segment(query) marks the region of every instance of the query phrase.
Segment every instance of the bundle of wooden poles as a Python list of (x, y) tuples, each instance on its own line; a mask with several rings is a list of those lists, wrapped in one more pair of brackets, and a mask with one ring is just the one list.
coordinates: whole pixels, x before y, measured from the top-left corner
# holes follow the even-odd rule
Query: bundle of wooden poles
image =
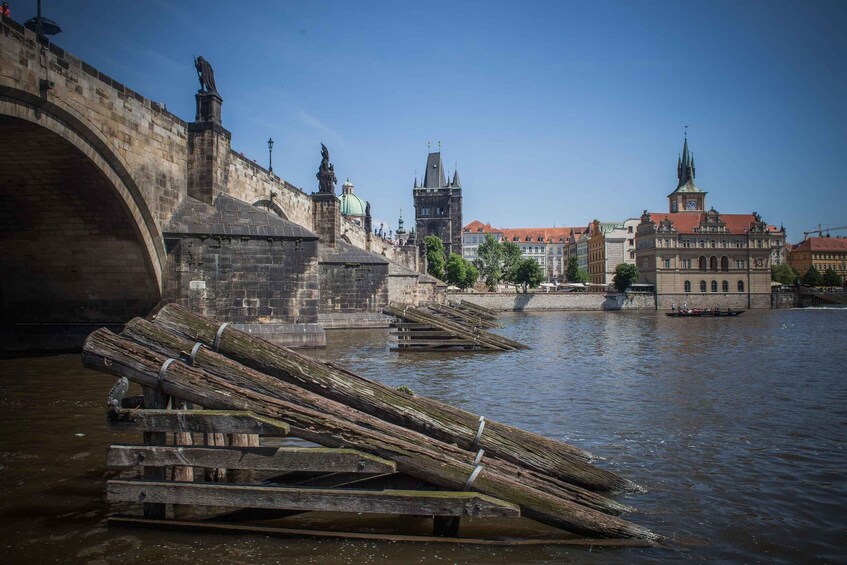
[[(90, 334), (83, 348), (84, 366), (126, 378), (166, 394), (211, 409), (246, 410), (290, 424), (290, 434), (324, 446), (354, 448), (395, 462), (398, 471), (447, 489), (462, 490), (475, 470), (474, 490), (520, 505), (522, 515), (588, 537), (658, 540), (657, 534), (618, 517), (630, 509), (607, 495), (637, 488), (632, 482), (590, 463), (591, 456), (583, 450), (432, 400), (388, 387), (355, 374), (332, 363), (321, 361), (224, 325), (176, 305), (166, 305), (151, 322), (139, 317), (129, 322), (120, 336), (102, 328)], [(162, 368), (170, 357), (177, 360)]]

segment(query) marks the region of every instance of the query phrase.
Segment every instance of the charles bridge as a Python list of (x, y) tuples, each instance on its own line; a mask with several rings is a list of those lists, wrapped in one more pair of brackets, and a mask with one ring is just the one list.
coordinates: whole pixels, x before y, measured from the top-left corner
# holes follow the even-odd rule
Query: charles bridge
[(222, 125), (222, 97), (201, 73), (195, 120), (189, 123), (53, 44), (41, 44), (32, 32), (5, 18), (0, 23), (0, 142), (4, 150), (0, 178), (0, 254), (3, 349), (68, 348), (95, 325), (120, 325), (134, 316), (145, 316), (162, 301), (175, 301), (290, 345), (317, 346), (325, 343), (324, 327), (356, 327), (385, 324), (379, 312), (390, 299), (413, 304), (438, 297), (444, 284), (421, 273), (416, 246), (397, 247), (373, 234), (368, 216), (362, 227), (341, 215), (335, 190), (306, 193), (232, 149), (230, 132)]

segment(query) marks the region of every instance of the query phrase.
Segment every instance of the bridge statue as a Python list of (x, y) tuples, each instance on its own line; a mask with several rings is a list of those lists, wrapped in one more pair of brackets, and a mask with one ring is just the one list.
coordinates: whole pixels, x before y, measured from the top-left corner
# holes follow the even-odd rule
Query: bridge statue
[(209, 62), (201, 56), (195, 58), (195, 65), (200, 83), (200, 92), (205, 92), (218, 94), (215, 83), (214, 74), (213, 70)]
[(322, 150), (321, 149), (322, 159), (319, 170), (316, 174), (316, 176), (319, 182), (319, 193), (334, 193), (337, 180), (334, 170), (334, 166), (329, 161), (329, 153), (327, 147), (321, 142)]

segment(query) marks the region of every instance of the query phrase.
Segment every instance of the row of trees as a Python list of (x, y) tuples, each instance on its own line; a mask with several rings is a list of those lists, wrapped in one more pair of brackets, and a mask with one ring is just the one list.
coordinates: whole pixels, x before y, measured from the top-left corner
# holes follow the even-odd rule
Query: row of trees
[(808, 286), (840, 286), (844, 283), (841, 278), (835, 270), (830, 267), (822, 274), (813, 264), (806, 273), (800, 276), (798, 272), (789, 265), (785, 263), (771, 266), (773, 281), (786, 285), (802, 284)]
[[(481, 278), (490, 290), (496, 290), (498, 283), (511, 283), (522, 287), (525, 294), (529, 288), (534, 288), (544, 281), (545, 275), (538, 262), (530, 258), (524, 258), (520, 248), (516, 243), (509, 241), (499, 242), (488, 233), (476, 251), (478, 258), (473, 264), (454, 252), (445, 262), (443, 242), (437, 236), (431, 235), (424, 239), (429, 274), (461, 289), (472, 287)], [(635, 265), (621, 264), (616, 267), (614, 285), (621, 293), (638, 280), (639, 273)], [(579, 268), (576, 257), (570, 257), (566, 275), (569, 282), (587, 282), (591, 279), (585, 270)]]

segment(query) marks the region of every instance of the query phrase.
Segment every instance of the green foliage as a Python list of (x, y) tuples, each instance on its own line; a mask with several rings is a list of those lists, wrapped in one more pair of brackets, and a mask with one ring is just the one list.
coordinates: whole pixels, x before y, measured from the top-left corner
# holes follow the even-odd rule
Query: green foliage
[(480, 244), (477, 250), (477, 259), (475, 263), (479, 273), (491, 292), (495, 290), (502, 277), (503, 271), (503, 251), (502, 247), (492, 235), (486, 234), (484, 241)]
[(616, 266), (613, 280), (613, 284), (618, 291), (619, 292), (623, 292), (639, 279), (639, 273), (637, 268), (635, 265), (627, 263), (621, 263)]
[(446, 270), (446, 276), (445, 281), (449, 284), (457, 287), (462, 288), (466, 277), (466, 270), (468, 262), (459, 255), (455, 253), (451, 253), (447, 261)]
[(823, 277), (813, 264), (802, 278), (802, 283), (807, 286), (820, 286), (823, 282)]
[(585, 269), (579, 268), (577, 270), (576, 279), (570, 282), (588, 283), (590, 280), (590, 274)]
[(426, 252), (427, 262), (427, 270), (428, 274), (440, 280), (445, 279), (445, 265), (444, 248), (443, 243), (440, 238), (434, 235), (429, 235), (424, 238), (424, 244)]
[(468, 288), (472, 288), (476, 283), (480, 275), (479, 271), (473, 263), (466, 261), (466, 266), (465, 277), (462, 284), (458, 285), (463, 289)]
[(829, 267), (825, 272), (823, 276), (823, 282), (822, 280), (824, 286), (841, 286), (842, 282), (841, 278), (833, 268)]
[(519, 245), (511, 241), (504, 240), (500, 243), (502, 251), (503, 265), (501, 281), (508, 282), (515, 284), (519, 284), (516, 279), (516, 271), (517, 267), (523, 259), (523, 256)]
[(795, 284), (798, 279), (798, 273), (789, 265), (785, 263), (771, 266), (771, 273), (772, 281), (778, 282), (784, 285), (788, 285)]
[(414, 396), (414, 391), (407, 386), (405, 385), (401, 385), (403, 386), (397, 387), (397, 390), (406, 394), (410, 396)]
[(569, 282), (585, 282), (580, 280), (579, 279), (579, 270), (578, 260), (576, 256), (572, 256), (568, 259), (568, 263), (566, 273), (566, 280)]
[(544, 274), (538, 262), (531, 258), (527, 258), (519, 261), (515, 267), (514, 272), (514, 283), (522, 285), (525, 293), (528, 291), (528, 287), (533, 288), (537, 287), (544, 279)]

